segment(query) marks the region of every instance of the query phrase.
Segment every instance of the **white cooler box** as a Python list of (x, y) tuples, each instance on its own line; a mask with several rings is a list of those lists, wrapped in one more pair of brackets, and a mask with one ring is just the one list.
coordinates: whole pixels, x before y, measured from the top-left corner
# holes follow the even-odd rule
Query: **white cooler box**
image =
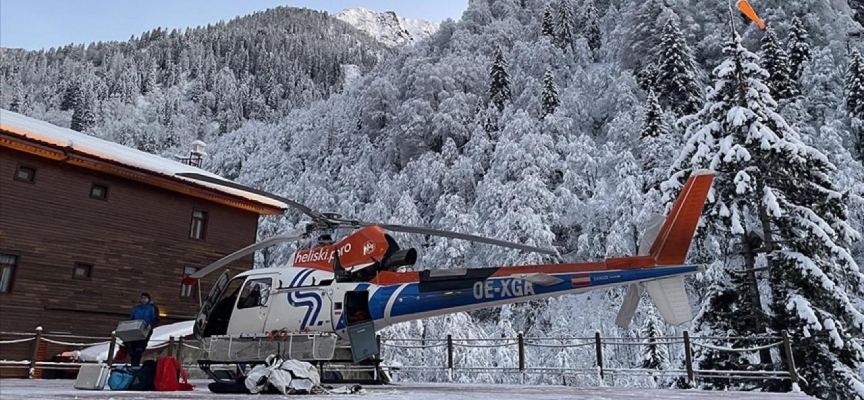
[(80, 368), (74, 386), (75, 389), (88, 390), (103, 390), (109, 377), (110, 371), (109, 367), (105, 364), (83, 364)]
[(150, 330), (147, 325), (143, 320), (129, 320), (120, 322), (115, 330), (117, 338), (121, 339), (124, 343), (138, 341), (147, 339), (150, 332)]

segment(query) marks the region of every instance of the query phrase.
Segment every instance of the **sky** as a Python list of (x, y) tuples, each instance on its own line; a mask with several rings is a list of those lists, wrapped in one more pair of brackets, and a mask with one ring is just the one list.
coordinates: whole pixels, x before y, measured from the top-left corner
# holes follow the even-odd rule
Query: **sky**
[(0, 47), (21, 48), (32, 50), (61, 46), (73, 43), (89, 43), (97, 41), (127, 40), (132, 36), (159, 27), (170, 29), (192, 27), (229, 19), (280, 6), (287, 6), (316, 9), (334, 14), (345, 8), (363, 7), (378, 11), (394, 11), (401, 16), (414, 19), (422, 19), (439, 22), (447, 18), (459, 19), (466, 8), (468, 0), (439, 0), (433, 1), (409, 0), (184, 0), (1, 0), (0, 5)]

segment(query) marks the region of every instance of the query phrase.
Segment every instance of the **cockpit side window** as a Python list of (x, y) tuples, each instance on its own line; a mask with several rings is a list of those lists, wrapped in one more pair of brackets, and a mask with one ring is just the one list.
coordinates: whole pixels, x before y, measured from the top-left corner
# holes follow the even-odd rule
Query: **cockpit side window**
[(237, 309), (243, 309), (257, 307), (265, 307), (267, 304), (272, 284), (272, 278), (262, 278), (260, 279), (252, 279), (248, 280), (241, 291), (237, 305)]

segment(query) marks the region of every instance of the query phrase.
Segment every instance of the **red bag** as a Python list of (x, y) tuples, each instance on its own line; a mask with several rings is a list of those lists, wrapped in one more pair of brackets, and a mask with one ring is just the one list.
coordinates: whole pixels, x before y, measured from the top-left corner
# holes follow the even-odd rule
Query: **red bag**
[(179, 360), (172, 356), (164, 356), (159, 358), (157, 363), (156, 374), (154, 384), (156, 391), (190, 391), (194, 389), (194, 386), (188, 383), (188, 378)]
[(113, 360), (116, 361), (122, 361), (126, 359), (128, 355), (128, 353), (125, 345), (121, 345), (117, 351)]

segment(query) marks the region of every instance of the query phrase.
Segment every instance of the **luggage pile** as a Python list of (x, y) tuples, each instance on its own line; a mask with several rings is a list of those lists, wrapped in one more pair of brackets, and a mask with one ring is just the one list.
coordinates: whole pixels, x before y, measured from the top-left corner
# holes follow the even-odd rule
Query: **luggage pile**
[(272, 388), (284, 395), (293, 394), (316, 394), (327, 392), (321, 385), (319, 373), (313, 365), (309, 363), (295, 360), (283, 360), (277, 356), (270, 355), (267, 360), (267, 365), (259, 365), (252, 369), (245, 379), (245, 385), (250, 393), (256, 394), (267, 391)]
[(279, 394), (286, 395), (309, 394), (362, 394), (366, 392), (358, 385), (346, 386), (338, 388), (326, 387), (321, 385), (320, 375), (315, 367), (310, 363), (294, 360), (284, 360), (275, 354), (266, 358), (266, 364), (256, 366), (247, 374), (237, 376), (233, 382), (219, 381), (208, 384), (210, 392), (224, 394)]
[(189, 384), (187, 375), (180, 362), (173, 356), (163, 356), (156, 361), (150, 360), (144, 361), (140, 367), (133, 367), (126, 365), (122, 365), (111, 368), (104, 364), (88, 364), (81, 367), (74, 388), (84, 390), (103, 390), (106, 385), (112, 390), (133, 391), (190, 391), (194, 389), (193, 385)]

